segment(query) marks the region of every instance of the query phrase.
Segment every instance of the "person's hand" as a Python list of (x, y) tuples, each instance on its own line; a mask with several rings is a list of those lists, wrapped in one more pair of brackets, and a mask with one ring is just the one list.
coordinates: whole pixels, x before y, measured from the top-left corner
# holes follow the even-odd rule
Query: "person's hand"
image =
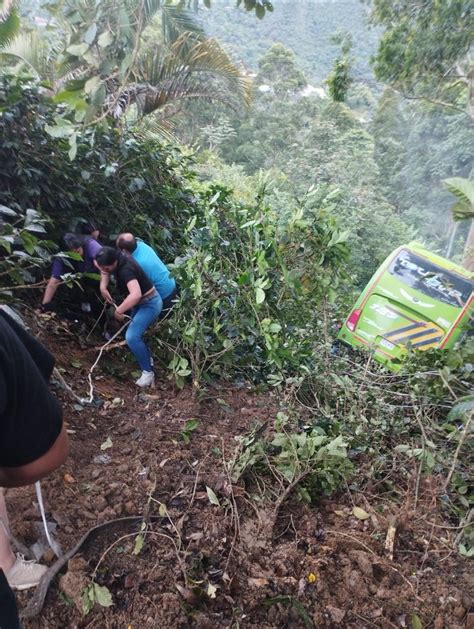
[(54, 309), (53, 303), (51, 302), (47, 302), (49, 303), (45, 303), (41, 304), (40, 309), (42, 313), (52, 312)]
[(123, 321), (125, 317), (125, 315), (124, 314), (120, 312), (116, 309), (114, 313), (114, 317), (119, 321)]
[(106, 288), (105, 290), (101, 290), (101, 294), (103, 298), (107, 303), (112, 304), (113, 304), (113, 299), (110, 293)]

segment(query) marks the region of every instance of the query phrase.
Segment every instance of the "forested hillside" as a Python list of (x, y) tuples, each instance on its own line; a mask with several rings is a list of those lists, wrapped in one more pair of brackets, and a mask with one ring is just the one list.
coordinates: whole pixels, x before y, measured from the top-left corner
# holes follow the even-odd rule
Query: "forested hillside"
[[(4, 600), (15, 608), (8, 584), (14, 589), (24, 628), (110, 627), (294, 629), (382, 627), (460, 629), (472, 623), (474, 534), (472, 496), (474, 193), (473, 21), (468, 0), (450, 2), (371, 0), (67, 0), (0, 0), (0, 474), (11, 522), (9, 528), (0, 487), (0, 578), (0, 626), (6, 626)], [(56, 434), (71, 445), (50, 463)]]
[(239, 60), (243, 62), (247, 68), (257, 72), (259, 60), (273, 44), (280, 43), (294, 52), (299, 64), (311, 83), (321, 84), (330, 72), (333, 60), (339, 49), (333, 38), (339, 32), (346, 32), (351, 34), (354, 46), (353, 51), (355, 58), (354, 73), (358, 80), (373, 86), (375, 81), (369, 62), (370, 58), (376, 51), (379, 30), (375, 27), (370, 28), (368, 22), (368, 6), (357, 0), (300, 0), (296, 3), (289, 0), (283, 0), (278, 3), (277, 10), (267, 15), (265, 20), (257, 21), (237, 7), (231, 0), (222, 0), (213, 7), (212, 11), (202, 11), (200, 15), (206, 33), (226, 43)]

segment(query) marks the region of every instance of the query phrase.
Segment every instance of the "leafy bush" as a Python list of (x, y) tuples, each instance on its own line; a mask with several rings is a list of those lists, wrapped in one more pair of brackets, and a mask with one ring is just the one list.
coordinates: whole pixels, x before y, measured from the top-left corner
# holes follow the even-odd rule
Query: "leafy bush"
[(68, 229), (78, 217), (92, 218), (99, 223), (105, 233), (114, 234), (122, 230), (133, 231), (165, 249), (168, 256), (175, 256), (174, 246), (182, 226), (187, 220), (193, 199), (188, 187), (190, 159), (179, 147), (136, 136), (129, 131), (125, 136), (117, 129), (88, 128), (77, 140), (77, 155), (72, 163), (68, 157), (69, 145), (66, 138), (50, 136), (44, 129), (52, 123), (57, 107), (38, 85), (29, 79), (3, 76), (0, 82), (0, 164), (0, 203), (13, 207), (33, 207), (52, 219), (52, 234), (56, 236)]
[(24, 213), (15, 203), (15, 209), (0, 204), (0, 294), (3, 301), (12, 296), (12, 291), (22, 285), (27, 285), (35, 281), (34, 271), (41, 268), (49, 257), (49, 253), (52, 243), (44, 238), (46, 231), (45, 227), (48, 222), (40, 213), (33, 209), (28, 209)]
[(322, 494), (330, 495), (338, 488), (342, 481), (349, 477), (353, 469), (347, 450), (348, 442), (340, 435), (332, 438), (319, 426), (303, 432), (297, 425), (289, 426), (289, 417), (280, 411), (275, 422), (276, 432), (264, 437), (256, 438), (241, 438), (241, 445), (239, 453), (231, 467), (232, 477), (235, 483), (240, 477), (256, 472), (260, 476), (268, 476), (269, 480), (277, 478), (281, 488), (278, 492), (280, 496), (284, 495), (294, 489), (299, 498), (309, 503)]
[(334, 221), (296, 202), (286, 221), (266, 203), (264, 189), (257, 191), (254, 205), (239, 203), (234, 199), (230, 190), (220, 186), (211, 185), (203, 190), (186, 230), (182, 254), (177, 260), (173, 270), (181, 288), (181, 298), (170, 322), (157, 340), (161, 346), (172, 350), (171, 368), (179, 379), (192, 373), (196, 382), (210, 375), (238, 376), (256, 381), (266, 378), (274, 384), (281, 382), (287, 375), (311, 370), (316, 350), (315, 345), (325, 332), (327, 307), (335, 299), (335, 290), (343, 274), (348, 251), (345, 241), (347, 235), (339, 231)]

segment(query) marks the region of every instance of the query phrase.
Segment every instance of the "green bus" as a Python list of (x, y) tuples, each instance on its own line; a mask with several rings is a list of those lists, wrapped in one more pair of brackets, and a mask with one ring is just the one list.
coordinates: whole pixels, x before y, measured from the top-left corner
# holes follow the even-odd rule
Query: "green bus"
[(337, 339), (344, 344), (355, 348), (362, 347), (372, 349), (375, 359), (394, 371), (398, 371), (404, 358), (409, 350), (426, 350), (432, 348), (450, 348), (472, 327), (474, 274), (454, 263), (430, 252), (415, 242), (400, 247), (389, 256), (374, 275), (358, 299), (347, 319), (339, 331)]

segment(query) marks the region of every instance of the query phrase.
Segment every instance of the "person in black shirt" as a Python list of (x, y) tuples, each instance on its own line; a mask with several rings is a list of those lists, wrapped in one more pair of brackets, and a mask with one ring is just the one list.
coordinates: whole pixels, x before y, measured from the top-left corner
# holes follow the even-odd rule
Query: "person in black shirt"
[[(60, 405), (49, 391), (48, 382), (54, 366), (54, 357), (32, 336), (0, 307), (0, 487), (17, 487), (33, 483), (57, 468), (64, 462), (68, 453), (68, 442)], [(8, 523), (2, 490), (0, 490), (0, 627), (15, 626), (11, 620), (14, 615), (14, 600), (7, 586), (20, 590), (37, 585), (46, 568), (34, 562), (28, 562), (20, 555), (16, 557), (13, 553), (8, 539)]]
[(110, 247), (103, 247), (95, 257), (95, 262), (101, 273), (101, 294), (107, 302), (113, 303), (107, 288), (110, 274), (115, 275), (119, 292), (124, 298), (123, 302), (115, 309), (115, 318), (122, 322), (126, 312), (132, 310), (132, 320), (126, 332), (126, 340), (128, 345), (138, 362), (142, 373), (136, 384), (141, 387), (154, 386), (154, 374), (151, 359), (151, 353), (143, 338), (145, 331), (159, 316), (162, 309), (162, 300), (151, 281), (140, 266), (129, 256)]

